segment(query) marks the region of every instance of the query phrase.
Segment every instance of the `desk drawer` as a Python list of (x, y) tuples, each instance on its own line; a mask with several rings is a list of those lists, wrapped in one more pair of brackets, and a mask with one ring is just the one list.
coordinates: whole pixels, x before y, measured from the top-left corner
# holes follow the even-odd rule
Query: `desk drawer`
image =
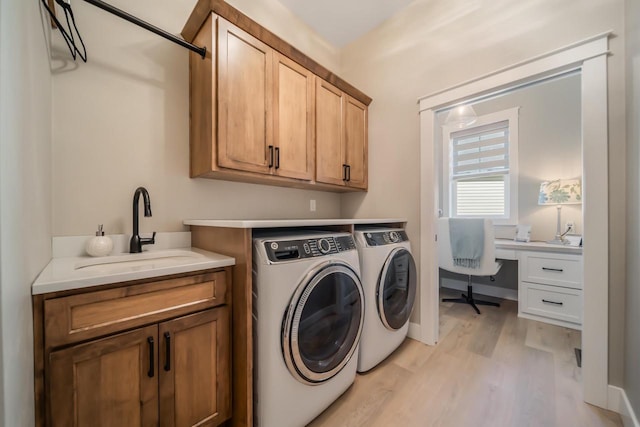
[(582, 324), (582, 291), (578, 290), (530, 283), (522, 283), (520, 295), (520, 310), (524, 313), (540, 316), (578, 324)]
[(525, 252), (522, 257), (521, 276), (521, 281), (539, 283), (576, 289), (582, 289), (582, 265), (581, 256), (577, 255), (555, 254), (550, 254), (531, 252)]
[(504, 249), (496, 248), (495, 253), (495, 258), (497, 259), (510, 260), (518, 260), (518, 257), (516, 251), (512, 249)]

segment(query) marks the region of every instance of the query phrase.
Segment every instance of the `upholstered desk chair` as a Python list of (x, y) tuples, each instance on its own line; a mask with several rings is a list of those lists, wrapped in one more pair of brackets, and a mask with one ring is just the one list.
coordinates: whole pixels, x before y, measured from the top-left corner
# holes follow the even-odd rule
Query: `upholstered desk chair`
[(463, 293), (461, 298), (443, 298), (442, 301), (447, 302), (466, 303), (472, 306), (479, 315), (481, 313), (476, 305), (500, 306), (498, 303), (478, 300), (474, 299), (472, 285), (472, 277), (487, 276), (493, 276), (497, 274), (502, 266), (502, 262), (496, 262), (495, 257), (494, 229), (492, 221), (488, 219), (484, 219), (484, 242), (483, 253), (478, 268), (472, 268), (459, 266), (455, 266), (451, 248), (451, 242), (449, 228), (449, 218), (439, 218), (437, 226), (437, 240), (439, 263), (439, 267), (443, 269), (454, 273), (466, 275), (468, 279), (467, 295)]

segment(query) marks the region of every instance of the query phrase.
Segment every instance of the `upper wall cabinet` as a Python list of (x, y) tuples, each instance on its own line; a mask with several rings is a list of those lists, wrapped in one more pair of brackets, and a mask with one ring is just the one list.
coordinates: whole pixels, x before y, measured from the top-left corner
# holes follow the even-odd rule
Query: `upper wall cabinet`
[(276, 175), (312, 181), (314, 177), (314, 125), (315, 121), (314, 82), (314, 75), (309, 71), (283, 55), (274, 52), (274, 113), (273, 117), (274, 137), (273, 161)]
[(333, 191), (367, 190), (367, 107), (371, 99), (270, 32), (220, 0), (199, 0), (182, 33), (185, 39), (208, 49), (205, 60), (194, 53), (190, 54), (190, 146), (191, 176), (212, 178)]
[(316, 176), (317, 182), (344, 186), (356, 189), (367, 190), (367, 107), (363, 104), (322, 79), (318, 78), (316, 88), (316, 114), (317, 126), (316, 147), (317, 153)]
[[(272, 145), (273, 133), (272, 127), (273, 99), (273, 50), (265, 44), (224, 20), (218, 18), (218, 137), (217, 142), (218, 166), (247, 172), (270, 173), (272, 166), (267, 158), (268, 147)], [(192, 80), (192, 86), (197, 87), (199, 83)]]

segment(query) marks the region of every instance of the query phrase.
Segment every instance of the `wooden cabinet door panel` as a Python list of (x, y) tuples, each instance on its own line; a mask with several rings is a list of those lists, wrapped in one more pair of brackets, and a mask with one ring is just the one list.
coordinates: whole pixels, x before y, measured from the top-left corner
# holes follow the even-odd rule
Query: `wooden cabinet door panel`
[(367, 154), (368, 150), (367, 145), (367, 107), (359, 101), (347, 96), (345, 112), (345, 132), (346, 162), (349, 166), (347, 186), (365, 189), (367, 188)]
[(218, 166), (252, 172), (269, 173), (268, 156), (268, 145), (272, 145), (272, 94), (273, 52), (270, 47), (221, 18), (218, 23), (218, 139)]
[(316, 181), (326, 183), (344, 185), (344, 170), (343, 123), (344, 117), (343, 113), (344, 97), (341, 91), (320, 78), (316, 78)]
[(72, 427), (83, 427), (118, 426), (125, 427), (156, 426), (158, 422), (158, 376), (155, 359), (152, 363), (151, 351), (157, 356), (157, 326), (155, 325), (57, 351), (50, 353), (49, 400), (51, 426)]
[(44, 302), (46, 345), (53, 347), (78, 342), (141, 326), (173, 317), (223, 304), (227, 301), (229, 289), (225, 271), (218, 271), (140, 284), (125, 286), (118, 288), (50, 299)]
[(229, 418), (231, 414), (230, 379), (230, 353), (229, 308), (224, 306), (159, 324), (159, 335), (162, 342), (160, 350), (162, 355), (159, 360), (160, 380), (160, 425), (166, 427), (207, 426), (217, 426)]
[(314, 77), (312, 73), (288, 58), (274, 52), (274, 144), (277, 150), (276, 154), (275, 173), (281, 176), (307, 180), (312, 180), (314, 172), (314, 152), (313, 129), (315, 104), (314, 99)]

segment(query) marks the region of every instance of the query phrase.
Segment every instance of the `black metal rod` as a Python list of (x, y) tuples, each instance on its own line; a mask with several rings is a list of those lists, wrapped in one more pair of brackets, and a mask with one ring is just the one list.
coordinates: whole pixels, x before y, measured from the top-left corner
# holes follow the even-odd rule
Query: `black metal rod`
[(115, 7), (100, 0), (83, 0), (86, 2), (117, 16), (141, 27), (158, 35), (179, 45), (197, 53), (204, 59), (206, 54), (206, 47), (199, 47), (192, 44), (166, 31), (144, 21), (130, 14)]

